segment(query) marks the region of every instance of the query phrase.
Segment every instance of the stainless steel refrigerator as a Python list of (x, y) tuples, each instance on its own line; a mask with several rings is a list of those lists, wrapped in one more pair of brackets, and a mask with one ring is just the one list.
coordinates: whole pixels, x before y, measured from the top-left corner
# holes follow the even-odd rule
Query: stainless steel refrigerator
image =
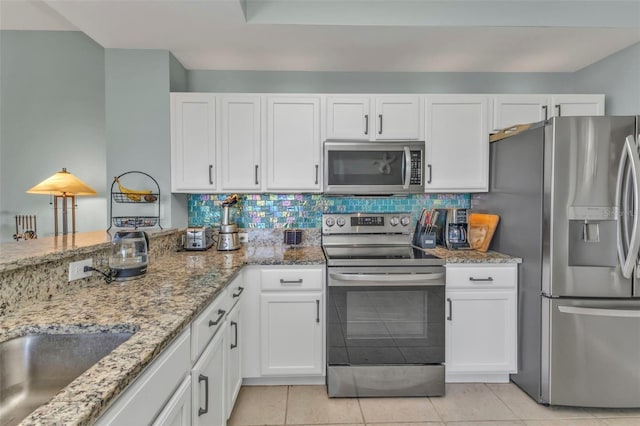
[(541, 404), (598, 407), (640, 407), (640, 266), (637, 261), (640, 242), (640, 161), (638, 145), (639, 118), (633, 117), (560, 117), (532, 125), (529, 130), (490, 144), (490, 192), (472, 196), (473, 211), (499, 214), (501, 219), (490, 248), (523, 258), (519, 268), (518, 371), (510, 379)]

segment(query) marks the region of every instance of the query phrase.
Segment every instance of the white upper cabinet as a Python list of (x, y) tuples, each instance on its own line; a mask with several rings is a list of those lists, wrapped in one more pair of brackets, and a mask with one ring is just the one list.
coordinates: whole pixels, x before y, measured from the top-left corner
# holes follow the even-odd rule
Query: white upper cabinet
[(377, 95), (373, 96), (361, 95), (337, 95), (327, 97), (326, 130), (326, 139), (368, 140), (419, 140), (421, 136), (421, 128), (420, 95)]
[(550, 95), (546, 94), (515, 94), (511, 95), (493, 95), (493, 115), (492, 130), (496, 131), (518, 124), (525, 124), (538, 122), (556, 116), (571, 116), (604, 115), (604, 95), (577, 94)]
[(216, 189), (215, 171), (215, 95), (207, 93), (172, 93), (171, 101), (171, 170), (172, 192), (209, 192)]
[(220, 121), (221, 132), (220, 143), (220, 163), (218, 169), (220, 173), (220, 190), (225, 191), (255, 191), (260, 189), (261, 181), (261, 101), (260, 96), (253, 96), (238, 95), (234, 96), (222, 96), (220, 102), (221, 106)]
[(326, 127), (326, 139), (339, 139), (370, 140), (370, 121), (371, 117), (370, 104), (370, 98), (367, 96), (356, 97), (334, 96), (327, 96), (327, 103)]
[(604, 95), (580, 94), (568, 94), (564, 95), (555, 95), (551, 96), (550, 116), (600, 116), (604, 115)]
[(548, 118), (548, 95), (499, 95), (494, 97), (493, 102), (493, 130), (498, 130), (510, 127), (515, 125), (539, 122)]
[(320, 132), (320, 96), (299, 97), (274, 96), (267, 99), (266, 186), (263, 187), (268, 191), (297, 192), (302, 191), (318, 192), (321, 188), (320, 175), (320, 153), (321, 149)]
[(483, 95), (430, 95), (425, 97), (425, 139), (426, 143), (425, 158), (425, 192), (486, 192), (488, 187), (489, 144), (488, 119), (488, 97)]
[(420, 96), (389, 96), (377, 96), (375, 99), (375, 121), (374, 138), (378, 140), (416, 140), (420, 139), (421, 116), (420, 109)]

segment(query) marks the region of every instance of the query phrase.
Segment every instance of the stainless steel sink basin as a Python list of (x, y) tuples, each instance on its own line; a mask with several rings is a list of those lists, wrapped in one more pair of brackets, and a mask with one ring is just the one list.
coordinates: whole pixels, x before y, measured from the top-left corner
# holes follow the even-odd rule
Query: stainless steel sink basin
[(34, 410), (48, 401), (59, 391), (130, 337), (132, 333), (94, 333), (90, 334), (45, 334), (24, 336), (0, 343), (0, 426), (10, 426), (18, 424)]

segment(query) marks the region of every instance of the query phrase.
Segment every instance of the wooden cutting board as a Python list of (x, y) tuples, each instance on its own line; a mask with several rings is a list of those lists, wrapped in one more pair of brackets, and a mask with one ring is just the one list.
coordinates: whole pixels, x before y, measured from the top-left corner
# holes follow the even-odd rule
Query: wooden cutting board
[(496, 229), (499, 221), (499, 215), (490, 214), (470, 213), (469, 218), (469, 243), (472, 248), (485, 253), (488, 249)]

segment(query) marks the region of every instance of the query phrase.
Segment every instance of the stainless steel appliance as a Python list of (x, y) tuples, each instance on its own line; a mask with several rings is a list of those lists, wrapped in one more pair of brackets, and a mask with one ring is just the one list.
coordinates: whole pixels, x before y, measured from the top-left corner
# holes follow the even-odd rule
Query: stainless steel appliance
[(597, 407), (640, 407), (640, 270), (638, 266), (640, 181), (640, 160), (638, 152), (638, 117), (562, 117), (535, 124), (528, 130), (491, 144), (490, 192), (473, 197), (473, 210), (497, 213), (502, 219), (491, 244), (494, 249), (524, 258), (519, 270), (519, 372), (510, 378), (537, 401), (548, 404)]
[(110, 277), (116, 281), (124, 281), (136, 278), (146, 273), (148, 264), (148, 253), (149, 241), (147, 233), (142, 231), (117, 231), (114, 237), (111, 254), (109, 258)]
[(213, 232), (213, 228), (206, 226), (200, 227), (190, 227), (185, 230), (184, 250), (206, 250), (211, 247), (214, 243)]
[(217, 250), (224, 251), (236, 250), (240, 248), (240, 244), (237, 225), (233, 222), (230, 221), (230, 216), (229, 211), (230, 207), (237, 203), (238, 198), (236, 194), (233, 194), (222, 202), (223, 212), (223, 216), (218, 237)]
[(424, 193), (424, 141), (383, 141), (378, 142), (329, 140), (324, 142), (324, 177), (323, 192), (329, 194), (401, 194)]
[(349, 214), (324, 214), (322, 220), (322, 245), (327, 261), (327, 388), (330, 397), (436, 396), (444, 394), (445, 262), (410, 245), (410, 230), (413, 226), (410, 214), (353, 213)]
[(436, 229), (436, 243), (452, 250), (459, 249), (470, 249), (468, 237), (468, 209), (454, 208), (446, 209), (434, 209), (432, 216), (434, 217), (433, 222)]

